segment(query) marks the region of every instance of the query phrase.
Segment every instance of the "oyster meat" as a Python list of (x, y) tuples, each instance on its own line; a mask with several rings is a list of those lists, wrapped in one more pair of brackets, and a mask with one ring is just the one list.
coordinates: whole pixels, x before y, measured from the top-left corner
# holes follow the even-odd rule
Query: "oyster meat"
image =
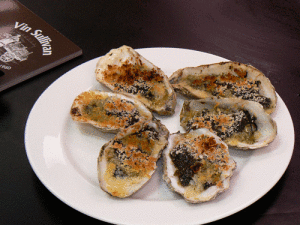
[(270, 115), (265, 112), (263, 108), (259, 103), (235, 98), (236, 99), (227, 99), (205, 98), (207, 99), (191, 100), (186, 100), (183, 105), (180, 115), (180, 122), (181, 126), (188, 130), (202, 128), (206, 128), (213, 132), (230, 146), (245, 149), (255, 149), (266, 146), (273, 141), (277, 133), (277, 127), (275, 122)]
[(147, 121), (142, 124), (136, 124), (117, 133), (116, 136), (102, 147), (98, 159), (98, 177), (101, 189), (115, 197), (124, 198), (129, 196), (137, 191), (149, 180), (156, 169), (157, 165), (156, 166), (157, 161), (161, 155), (162, 150), (165, 148), (168, 142), (169, 132), (166, 127), (157, 120)]
[(109, 132), (116, 133), (121, 129), (126, 128), (137, 123), (142, 123), (147, 120), (152, 120), (152, 113), (142, 103), (135, 99), (130, 98), (120, 94), (112, 93), (108, 92), (92, 91), (86, 91), (77, 96), (74, 101), (71, 108), (70, 113), (73, 120), (85, 123), (88, 123), (96, 127), (105, 132)]
[(268, 114), (272, 113), (275, 110), (277, 98), (275, 93), (275, 89), (268, 78), (260, 71), (252, 66), (236, 62), (223, 62), (207, 65), (203, 65), (196, 67), (188, 67), (180, 69), (173, 73), (169, 80), (175, 90), (185, 95), (196, 98), (216, 97), (223, 98), (240, 98), (246, 100), (254, 101), (260, 103)]
[(164, 167), (164, 173), (163, 178), (172, 190), (182, 195), (186, 201), (193, 203), (205, 202), (213, 199), (220, 193), (229, 188), (230, 179), (236, 166), (235, 162), (229, 154), (228, 147), (221, 139), (204, 127), (203, 129), (192, 130), (186, 133), (174, 133), (169, 136), (168, 145), (163, 153)]
[(150, 62), (130, 47), (128, 46), (123, 46), (117, 49), (113, 49), (104, 56), (101, 57), (97, 63), (95, 72), (97, 81), (103, 84), (115, 92), (124, 94), (137, 99), (147, 106), (150, 110), (162, 115), (170, 115), (174, 113), (176, 102), (176, 94), (167, 77), (162, 70)]

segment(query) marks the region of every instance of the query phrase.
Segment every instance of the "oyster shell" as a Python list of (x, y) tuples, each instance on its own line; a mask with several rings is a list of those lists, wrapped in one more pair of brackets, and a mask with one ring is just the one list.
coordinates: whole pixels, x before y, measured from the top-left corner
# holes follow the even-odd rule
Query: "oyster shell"
[(230, 146), (245, 149), (255, 149), (266, 146), (273, 141), (277, 133), (277, 127), (275, 121), (267, 114), (259, 103), (235, 98), (236, 99), (226, 99), (206, 98), (208, 99), (194, 100), (186, 100), (183, 105), (180, 115), (180, 122), (181, 126), (188, 130), (202, 128), (207, 128), (220, 137)]
[(233, 98), (240, 98), (260, 103), (268, 114), (272, 113), (275, 110), (277, 98), (275, 93), (275, 89), (268, 78), (260, 71), (252, 66), (236, 62), (223, 62), (207, 65), (203, 65), (196, 67), (188, 67), (180, 69), (173, 73), (169, 79), (176, 92), (177, 91), (188, 96), (202, 99), (208, 97)]
[(77, 96), (74, 101), (71, 108), (70, 113), (73, 120), (85, 123), (88, 123), (96, 127), (105, 132), (109, 132), (116, 133), (121, 129), (126, 128), (134, 124), (143, 122), (152, 119), (152, 114), (142, 103), (137, 100), (118, 94), (108, 92), (92, 91), (86, 91)]
[(95, 72), (97, 81), (103, 84), (115, 92), (124, 94), (137, 99), (147, 106), (150, 110), (162, 115), (169, 115), (174, 114), (176, 103), (176, 94), (169, 82), (167, 77), (161, 69), (154, 65), (130, 47), (128, 46), (123, 46), (117, 49), (113, 49), (104, 56), (100, 58), (97, 63)]
[(168, 146), (163, 152), (164, 168), (164, 173), (163, 178), (172, 190), (182, 195), (186, 201), (193, 203), (205, 202), (213, 199), (220, 193), (229, 188), (230, 178), (233, 174), (233, 170), (237, 167), (235, 161), (230, 157), (227, 145), (218, 137), (207, 129), (203, 128), (204, 129), (193, 130), (187, 133), (177, 133), (169, 135)]
[(161, 155), (162, 150), (167, 146), (169, 133), (166, 127), (157, 120), (152, 121), (148, 121), (143, 124), (137, 124), (121, 131), (110, 141), (102, 147), (98, 159), (98, 177), (101, 189), (115, 197), (124, 198), (130, 196), (142, 187), (151, 177), (157, 167), (156, 163)]

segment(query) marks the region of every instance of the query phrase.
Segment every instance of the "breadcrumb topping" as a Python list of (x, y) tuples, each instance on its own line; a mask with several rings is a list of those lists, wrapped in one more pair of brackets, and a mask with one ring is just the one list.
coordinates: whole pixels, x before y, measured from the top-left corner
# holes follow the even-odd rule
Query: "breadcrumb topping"
[(192, 87), (196, 89), (205, 90), (212, 94), (213, 96), (220, 97), (237, 97), (241, 98), (245, 100), (249, 100), (257, 102), (261, 104), (265, 108), (269, 108), (271, 103), (271, 99), (261, 95), (259, 92), (259, 88), (261, 83), (260, 81), (256, 81), (252, 79), (247, 78), (247, 70), (240, 70), (235, 68), (233, 71), (236, 72), (234, 76), (231, 72), (219, 75), (208, 75), (198, 76), (190, 75), (187, 79)]
[(146, 124), (143, 128), (138, 130), (134, 133), (125, 136), (119, 139), (117, 138), (114, 139), (110, 147), (110, 154), (108, 154), (108, 161), (112, 161), (117, 164), (119, 168), (122, 168), (123, 174), (130, 175), (147, 175), (148, 173), (156, 168), (156, 162), (158, 158), (157, 154), (160, 152), (162, 144), (166, 144), (166, 138), (160, 139), (160, 134), (158, 130), (151, 126)]
[(182, 134), (175, 140), (173, 149), (170, 152), (170, 156), (174, 164), (176, 169), (174, 175), (179, 177), (179, 181), (182, 186), (187, 186), (199, 179), (200, 184), (199, 185), (204, 190), (213, 185), (215, 185), (220, 181), (222, 172), (229, 169), (228, 162), (229, 164), (229, 154), (227, 148), (227, 146), (222, 143), (217, 143), (213, 136), (200, 135), (196, 136), (195, 135), (189, 136), (189, 134)]
[(151, 119), (152, 117), (151, 112), (145, 112), (136, 105), (131, 101), (114, 96), (108, 96), (104, 93), (99, 92), (87, 91), (78, 96), (75, 100), (71, 109), (71, 114), (73, 119), (84, 122), (93, 121), (98, 127), (105, 128), (117, 129), (126, 128), (134, 124), (146, 119)]
[(194, 115), (190, 115), (190, 112), (185, 112), (188, 113), (184, 116), (185, 120), (186, 126), (188, 130), (192, 129), (205, 128), (209, 129), (212, 132), (216, 133), (220, 138), (224, 140), (229, 137), (238, 132), (243, 132), (246, 127), (246, 132), (250, 141), (252, 135), (254, 131), (256, 131), (255, 117), (250, 115), (248, 111), (242, 110), (238, 111), (222, 110), (221, 108), (215, 107), (215, 110), (211, 112), (209, 110), (205, 109), (200, 112), (194, 112)]

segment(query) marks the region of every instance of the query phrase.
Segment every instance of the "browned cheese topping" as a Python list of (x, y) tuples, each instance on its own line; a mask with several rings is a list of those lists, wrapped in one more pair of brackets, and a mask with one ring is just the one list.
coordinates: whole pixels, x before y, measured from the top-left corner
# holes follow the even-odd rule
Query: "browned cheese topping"
[(113, 163), (117, 165), (113, 175), (116, 177), (123, 178), (129, 176), (133, 176), (148, 175), (149, 171), (154, 170), (156, 165), (157, 157), (153, 157), (153, 153), (156, 149), (159, 141), (159, 133), (153, 128), (149, 126), (145, 126), (142, 130), (137, 131), (137, 132), (130, 135), (126, 136), (121, 139), (114, 139), (110, 147), (109, 152), (107, 156), (107, 161)]
[(197, 78), (191, 75), (188, 79), (190, 81), (190, 85), (194, 88), (202, 90), (205, 90), (209, 92), (214, 96), (227, 97), (239, 97), (245, 100), (249, 100), (257, 102), (261, 104), (265, 108), (269, 108), (271, 103), (271, 99), (263, 96), (259, 93), (259, 87), (261, 83), (260, 81), (255, 81), (251, 79), (247, 79), (247, 71), (239, 70), (234, 68), (234, 72), (238, 75), (234, 75), (230, 73), (219, 75), (210, 75), (204, 76)]
[(187, 186), (191, 184), (190, 182), (196, 178), (194, 178), (196, 175), (198, 181), (202, 184), (203, 191), (213, 185), (222, 185), (221, 176), (222, 171), (229, 169), (228, 162), (229, 164), (229, 154), (225, 145), (221, 143), (217, 143), (214, 137), (202, 135), (200, 136), (194, 136), (178, 139), (170, 153), (170, 156), (176, 168), (176, 170), (174, 175), (179, 177), (179, 181), (182, 186)]
[(116, 65), (108, 65), (108, 69), (104, 73), (104, 80), (108, 81), (110, 83), (117, 83), (123, 85), (133, 85), (137, 80), (146, 82), (152, 81), (161, 82), (163, 81), (163, 78), (153, 69), (151, 70), (144, 68), (142, 62), (140, 62), (140, 65), (135, 65), (128, 63), (130, 62), (124, 62), (121, 67)]
[(140, 63), (132, 64), (127, 61), (120, 66), (116, 65), (108, 65), (108, 69), (103, 72), (103, 78), (104, 82), (113, 85), (113, 90), (117, 92), (124, 92), (142, 97), (156, 104), (165, 104), (163, 101), (168, 98), (168, 94), (167, 89), (164, 83), (164, 77), (155, 69), (150, 69), (140, 61)]
[(243, 133), (243, 134), (249, 142), (254, 141), (253, 133), (255, 132), (257, 128), (255, 122), (256, 118), (250, 115), (248, 111), (244, 110), (238, 111), (224, 110), (217, 108), (212, 112), (206, 109), (200, 112), (194, 112), (194, 115), (190, 115), (189, 119), (186, 125), (188, 129), (206, 128), (213, 132), (222, 139), (224, 140), (228, 138), (237, 133)]
[(108, 98), (104, 96), (100, 95), (96, 95), (91, 92), (85, 92), (77, 98), (77, 101), (83, 105), (81, 112), (80, 113), (78, 108), (73, 108), (71, 112), (74, 116), (81, 116), (85, 118), (89, 118), (89, 119), (98, 123), (103, 127), (125, 128), (132, 125), (136, 123), (140, 120), (140, 112), (136, 108), (132, 102), (122, 99), (115, 97), (110, 97)]

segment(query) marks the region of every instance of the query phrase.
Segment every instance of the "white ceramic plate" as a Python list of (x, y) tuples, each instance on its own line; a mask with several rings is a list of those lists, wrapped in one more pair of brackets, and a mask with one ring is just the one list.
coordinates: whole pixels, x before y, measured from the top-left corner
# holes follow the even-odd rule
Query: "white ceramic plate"
[[(73, 69), (61, 77), (45, 90), (35, 104), (28, 118), (25, 131), (25, 143), (28, 158), (33, 169), (40, 180), (52, 193), (68, 205), (85, 214), (98, 219), (112, 223), (131, 224), (196, 224), (212, 222), (238, 212), (256, 201), (264, 195), (274, 186), (284, 173), (290, 161), (294, 145), (294, 130), (292, 120), (288, 110), (281, 98), (278, 95), (278, 106), (272, 116), (277, 123), (278, 129), (278, 134), (276, 138), (269, 146), (253, 151), (246, 151), (230, 150), (231, 154), (237, 163), (237, 169), (232, 177), (230, 189), (220, 195), (214, 201), (198, 204), (188, 204), (179, 196), (170, 191), (162, 179), (161, 160), (158, 169), (148, 183), (134, 195), (126, 199), (118, 199), (111, 197), (99, 188), (97, 177), (97, 159), (101, 146), (115, 135), (102, 133), (95, 128), (72, 121), (69, 112), (72, 102), (77, 95), (86, 90), (95, 89), (108, 90), (95, 81), (94, 71), (97, 59), (93, 59)], [(228, 60), (217, 56), (192, 50), (169, 48), (148, 48), (136, 50), (141, 54), (160, 68), (169, 76), (176, 70), (183, 67), (219, 62)], [(161, 117), (156, 115), (167, 127), (171, 133), (181, 130), (179, 123), (179, 116), (184, 98), (179, 95), (175, 115), (168, 117)]]

